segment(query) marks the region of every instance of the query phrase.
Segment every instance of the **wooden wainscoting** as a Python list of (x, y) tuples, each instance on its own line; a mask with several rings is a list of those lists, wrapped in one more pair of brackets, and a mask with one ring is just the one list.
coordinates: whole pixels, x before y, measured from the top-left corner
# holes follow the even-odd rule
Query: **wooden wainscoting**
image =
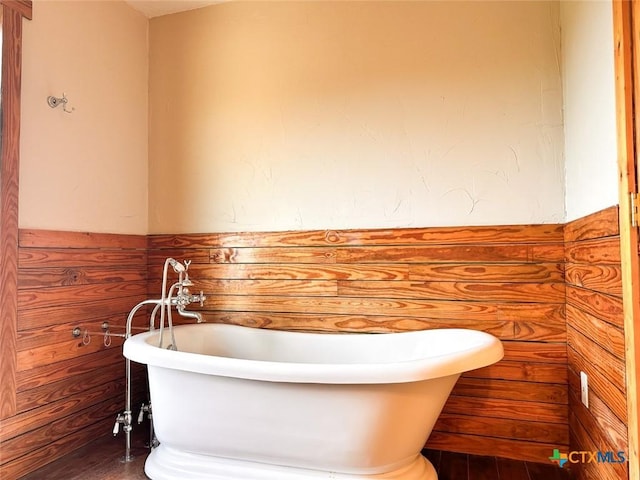
[[(565, 231), (566, 250), (567, 318), (568, 361), (571, 443), (571, 450), (627, 452), (627, 416), (625, 374), (625, 347), (623, 317), (619, 228), (617, 207), (612, 207), (567, 224)], [(586, 463), (578, 466), (578, 479), (623, 480), (628, 478), (627, 464), (608, 464)], [(581, 403), (580, 380), (581, 370), (588, 375), (589, 393), (589, 409)]]
[(166, 256), (193, 260), (189, 272), (195, 283), (194, 290), (203, 289), (208, 298), (202, 311), (209, 322), (224, 322), (264, 328), (356, 332), (390, 332), (446, 327), (466, 327), (490, 332), (504, 341), (505, 359), (496, 365), (465, 374), (458, 383), (428, 444), (433, 449), (545, 462), (554, 448), (568, 448), (568, 418), (563, 225), (533, 225), (521, 226), (211, 234), (149, 235), (149, 291), (157, 295), (160, 290), (161, 267)]
[(124, 409), (124, 362), (121, 352), (122, 339), (113, 337), (110, 347), (105, 346), (102, 335), (93, 333), (87, 345), (71, 334), (75, 327), (101, 333), (101, 323), (108, 321), (113, 332), (122, 332), (127, 314), (133, 305), (146, 298), (147, 280), (146, 236), (60, 232), (36, 230), (20, 230), (19, 237), (17, 368), (17, 414), (2, 421), (0, 431), (0, 479), (9, 480), (18, 478), (74, 450), (99, 436), (108, 435), (114, 424), (116, 414)]

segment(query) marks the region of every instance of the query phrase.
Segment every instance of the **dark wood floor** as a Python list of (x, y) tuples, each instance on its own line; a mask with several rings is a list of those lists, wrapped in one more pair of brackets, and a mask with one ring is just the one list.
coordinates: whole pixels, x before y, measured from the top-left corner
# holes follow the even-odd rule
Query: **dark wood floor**
[[(131, 463), (123, 463), (119, 460), (124, 456), (124, 436), (114, 437), (108, 435), (65, 457), (22, 478), (21, 480), (144, 480), (148, 478), (144, 473), (144, 462), (148, 452), (144, 445), (147, 433), (138, 429), (132, 436), (132, 452), (135, 458)], [(542, 464), (446, 452), (427, 450), (423, 454), (432, 462), (438, 473), (439, 480), (566, 480), (571, 478), (567, 471), (552, 464)]]
[(148, 478), (144, 473), (144, 463), (149, 452), (145, 445), (148, 440), (147, 430), (143, 428), (134, 428), (132, 435), (132, 449), (133, 461), (126, 463), (121, 462), (125, 452), (125, 439), (122, 432), (117, 437), (107, 434), (82, 448), (24, 477), (19, 480), (147, 480)]
[(426, 450), (422, 453), (429, 459), (436, 469), (439, 480), (568, 480), (573, 478), (567, 469), (561, 469), (552, 463), (546, 464), (518, 461), (494, 457), (480, 456), (430, 450)]

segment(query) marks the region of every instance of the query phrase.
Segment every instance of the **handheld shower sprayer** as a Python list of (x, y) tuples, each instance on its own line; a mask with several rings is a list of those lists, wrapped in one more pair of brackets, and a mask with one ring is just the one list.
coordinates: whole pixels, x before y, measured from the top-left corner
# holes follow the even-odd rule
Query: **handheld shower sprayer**
[(186, 270), (185, 266), (181, 263), (170, 257), (167, 261), (173, 268), (176, 273), (182, 273), (186, 271)]

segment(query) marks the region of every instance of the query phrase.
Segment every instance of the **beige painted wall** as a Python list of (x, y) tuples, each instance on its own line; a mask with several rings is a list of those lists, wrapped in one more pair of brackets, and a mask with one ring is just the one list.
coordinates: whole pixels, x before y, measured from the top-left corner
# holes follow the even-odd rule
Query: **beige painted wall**
[(492, 224), (558, 222), (564, 221), (564, 181), (558, 3), (551, 2), (234, 2), (150, 20), (149, 227), (151, 233)]
[(567, 221), (571, 221), (618, 203), (617, 148), (616, 139), (615, 84), (612, 7), (609, 0), (599, 1), (561, 2), (563, 87), (564, 97), (566, 192)]
[[(122, 1), (46, 1), (34, 0), (33, 21), (25, 22), (24, 31), (19, 223), (21, 228), (31, 228), (141, 234), (147, 233), (148, 197), (148, 119), (148, 20)], [(63, 113), (61, 106), (52, 111), (45, 99), (50, 95), (61, 96), (64, 91), (68, 95), (69, 107), (76, 108), (72, 114)]]

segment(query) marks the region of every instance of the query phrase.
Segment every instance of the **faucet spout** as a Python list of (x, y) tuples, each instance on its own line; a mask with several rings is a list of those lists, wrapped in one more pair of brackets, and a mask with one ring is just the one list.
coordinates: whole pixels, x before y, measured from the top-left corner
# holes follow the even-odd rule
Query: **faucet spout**
[(196, 320), (197, 323), (203, 323), (204, 321), (202, 314), (199, 312), (187, 311), (182, 305), (178, 305), (176, 308), (178, 314), (184, 317), (197, 319)]

